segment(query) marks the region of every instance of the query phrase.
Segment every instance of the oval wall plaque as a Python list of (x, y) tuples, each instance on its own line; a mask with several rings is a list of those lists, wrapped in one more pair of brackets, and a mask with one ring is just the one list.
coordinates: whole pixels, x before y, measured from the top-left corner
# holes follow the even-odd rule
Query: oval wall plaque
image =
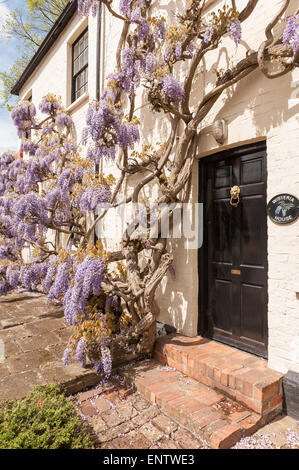
[(279, 194), (271, 199), (268, 204), (267, 209), (268, 215), (272, 221), (278, 224), (285, 224), (290, 223), (296, 220), (299, 214), (299, 209), (298, 200), (295, 196), (288, 194)]

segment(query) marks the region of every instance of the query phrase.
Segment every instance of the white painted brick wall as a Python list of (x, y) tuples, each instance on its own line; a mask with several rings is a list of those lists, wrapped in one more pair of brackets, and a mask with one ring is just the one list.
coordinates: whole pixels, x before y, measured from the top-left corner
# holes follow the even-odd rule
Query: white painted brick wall
[[(299, 69), (277, 80), (267, 80), (258, 70), (225, 92), (202, 124), (202, 128), (208, 126), (219, 116), (228, 121), (228, 138), (223, 146), (218, 145), (210, 135), (202, 135), (199, 147), (199, 158), (214, 150), (215, 152), (230, 146), (263, 138), (267, 140), (267, 201), (280, 192), (287, 192), (299, 196), (299, 142), (298, 137), (299, 121), (298, 117), (299, 103), (290, 108), (288, 101), (293, 90), (292, 83), (299, 80)], [(298, 290), (299, 286), (298, 271), (299, 248), (298, 239), (298, 222), (284, 226), (275, 225), (268, 219), (269, 302), (268, 307), (269, 337), (269, 366), (283, 373), (290, 369), (299, 372), (299, 337)], [(170, 276), (164, 279), (159, 294), (161, 310), (160, 320), (174, 325), (185, 334), (192, 336), (197, 335), (198, 309), (198, 278), (196, 250), (185, 250), (181, 240), (170, 243), (176, 251), (175, 259), (176, 279), (172, 280)], [(198, 76), (196, 90), (192, 96), (194, 104), (198, 103), (204, 91), (210, 90), (216, 76), (211, 71), (215, 64), (220, 68), (225, 68), (243, 58), (247, 50), (256, 49), (265, 37), (264, 31), (265, 23), (273, 17), (280, 7), (281, 0), (259, 2), (256, 12), (244, 24), (242, 41), (237, 49), (229, 38), (225, 38), (219, 51), (211, 52), (206, 58), (204, 67)], [(33, 99), (36, 104), (49, 90), (61, 95), (67, 103), (67, 91), (70, 83), (67, 79), (67, 50), (66, 43), (84, 20), (75, 17), (22, 90), (21, 97), (32, 87)], [(104, 77), (114, 71), (115, 62), (114, 55), (120, 32), (120, 22), (108, 16), (104, 9), (102, 29), (103, 40), (101, 56), (102, 90), (104, 85)], [(153, 143), (166, 134), (167, 122), (163, 116), (152, 116), (146, 108), (141, 108), (140, 116), (146, 128), (146, 140)], [(94, 97), (96, 57), (91, 40), (95, 38), (95, 21), (89, 18), (90, 36), (90, 56), (89, 99)], [(77, 134), (80, 139), (87, 102), (72, 112), (77, 128)], [(176, 7), (180, 11), (186, 4), (181, 0), (170, 3), (166, 0), (159, 3), (165, 17)], [(192, 192), (192, 201), (197, 202), (198, 193), (197, 164), (194, 168)], [(287, 14), (296, 9), (296, 0), (292, 0)], [(240, 11), (248, 0), (236, 0)], [(211, 2), (212, 9), (221, 2)], [(281, 31), (283, 23), (275, 29)]]

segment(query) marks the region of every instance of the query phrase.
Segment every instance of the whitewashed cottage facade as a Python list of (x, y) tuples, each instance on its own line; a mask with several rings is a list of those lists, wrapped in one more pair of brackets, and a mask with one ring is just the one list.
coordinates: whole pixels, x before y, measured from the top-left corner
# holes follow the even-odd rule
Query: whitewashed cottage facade
[[(299, 374), (299, 280), (298, 276), (299, 244), (298, 220), (288, 224), (276, 224), (267, 216), (266, 205), (274, 196), (285, 193), (299, 197), (299, 96), (296, 91), (299, 87), (299, 69), (276, 80), (268, 80), (257, 70), (225, 92), (212, 109), (201, 128), (197, 162), (194, 166), (191, 201), (204, 203), (203, 247), (199, 250), (187, 248), (182, 240), (172, 241), (176, 249), (175, 263), (176, 278), (166, 277), (158, 294), (161, 313), (159, 320), (175, 327), (187, 336), (205, 335), (268, 358), (268, 366), (285, 374), (290, 370)], [(11, 92), (23, 99), (31, 98), (36, 105), (49, 92), (59, 95), (75, 123), (77, 142), (80, 140), (89, 101), (99, 98), (104, 87), (106, 76), (115, 69), (115, 51), (121, 29), (119, 21), (111, 17), (104, 6), (95, 17), (83, 18), (77, 15), (75, 2), (68, 5)], [(220, 68), (244, 56), (247, 49), (256, 49), (264, 39), (265, 19), (273, 17), (280, 7), (281, 0), (259, 2), (255, 12), (244, 24), (241, 44), (237, 48), (229, 38), (224, 38), (220, 51), (214, 51), (207, 55), (205, 69), (200, 71), (195, 99), (199, 99), (203, 90), (208, 90), (214, 78), (212, 71), (215, 64)], [(150, 141), (159, 139), (163, 125), (160, 115), (154, 117), (141, 107), (140, 118), (147, 130), (146, 137)], [(241, 188), (242, 212), (238, 215), (229, 204), (229, 188), (235, 184)], [(211, 125), (219, 119), (227, 128), (223, 143), (218, 143), (213, 136)], [(159, 5), (164, 16), (183, 6), (186, 2), (161, 0)], [(209, 1), (206, 13), (219, 6), (222, 1)], [(239, 11), (244, 5), (246, 0), (238, 0)], [(290, 14), (296, 7), (295, 0), (290, 5)]]

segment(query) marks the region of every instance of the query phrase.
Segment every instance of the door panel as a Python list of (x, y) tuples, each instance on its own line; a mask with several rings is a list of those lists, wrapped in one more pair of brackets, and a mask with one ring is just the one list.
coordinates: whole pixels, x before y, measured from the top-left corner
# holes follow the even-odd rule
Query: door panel
[(215, 313), (214, 321), (215, 323), (215, 327), (219, 330), (224, 331), (228, 333), (232, 333), (232, 324), (230, 312), (232, 311), (232, 282), (222, 279), (215, 279), (215, 305), (213, 309)]
[(213, 213), (213, 226), (215, 231), (214, 236), (214, 260), (218, 262), (222, 262), (231, 263), (232, 261), (231, 229), (230, 218), (230, 208), (229, 199), (221, 199), (214, 202)]
[(240, 252), (240, 265), (248, 265), (263, 266), (263, 261), (264, 255), (263, 251), (264, 247), (264, 225), (261, 221), (263, 217), (263, 195), (255, 195), (257, 196), (242, 197), (241, 207), (240, 208), (241, 216), (240, 225), (241, 223)]
[[(241, 147), (232, 151), (227, 151), (203, 160), (201, 165), (202, 183), (205, 195), (205, 229), (204, 242), (201, 252), (201, 271), (203, 280), (201, 284), (204, 299), (201, 305), (204, 317), (202, 324), (205, 335), (266, 357), (267, 351), (267, 270), (266, 189), (266, 160), (265, 143), (253, 146)], [(230, 188), (235, 185), (240, 186), (240, 202), (237, 208), (230, 205)]]
[(261, 286), (242, 283), (241, 290), (241, 329), (240, 333), (241, 337), (250, 341), (254, 341), (254, 340), (258, 343), (263, 343), (263, 315), (254, 315), (253, 312), (259, 312), (263, 311), (263, 307), (265, 299), (264, 292), (264, 288)]

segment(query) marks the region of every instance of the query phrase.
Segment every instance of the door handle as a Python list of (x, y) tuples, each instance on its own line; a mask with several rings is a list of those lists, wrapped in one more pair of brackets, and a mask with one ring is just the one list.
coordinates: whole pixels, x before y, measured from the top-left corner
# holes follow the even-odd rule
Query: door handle
[(230, 190), (230, 204), (235, 207), (236, 207), (239, 205), (240, 199), (240, 187), (238, 186), (232, 186)]

